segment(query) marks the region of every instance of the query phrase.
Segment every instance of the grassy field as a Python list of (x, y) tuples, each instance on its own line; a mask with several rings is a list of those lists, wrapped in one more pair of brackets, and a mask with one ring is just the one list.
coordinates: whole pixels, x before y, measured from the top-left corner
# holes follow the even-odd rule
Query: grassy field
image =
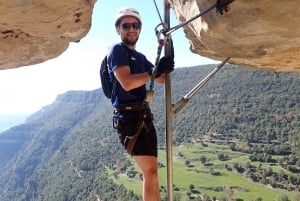
[[(234, 163), (239, 163), (244, 164), (248, 161), (249, 155), (231, 151), (228, 147), (224, 145), (208, 144), (204, 147), (200, 145), (196, 144), (188, 147), (185, 146), (173, 147), (173, 181), (174, 189), (173, 193), (175, 200), (193, 200), (192, 198), (198, 197), (202, 195), (207, 195), (211, 198), (215, 197), (219, 200), (224, 197), (226, 201), (232, 198), (242, 201), (254, 201), (258, 198), (260, 198), (264, 201), (278, 201), (277, 196), (287, 195), (291, 201), (297, 201), (296, 196), (299, 197), (299, 193), (276, 189), (253, 182), (245, 178), (233, 170), (231, 172), (225, 168), (225, 165), (231, 165)], [(126, 173), (121, 173), (116, 177), (112, 177), (117, 184), (122, 184), (127, 188), (132, 190), (137, 194), (141, 194), (141, 181), (138, 174), (133, 178), (129, 178)], [(159, 169), (159, 181), (162, 191), (161, 195), (164, 196), (164, 190), (167, 189), (166, 166), (166, 155), (165, 151), (159, 151), (159, 161), (165, 166)], [(224, 154), (228, 156), (230, 160), (221, 161), (217, 158), (219, 154)], [(204, 156), (206, 160), (204, 164), (200, 161), (200, 156)], [(131, 168), (138, 171), (138, 168), (135, 166)], [(115, 171), (109, 170), (111, 176)], [(264, 164), (263, 165), (268, 166), (268, 164)]]

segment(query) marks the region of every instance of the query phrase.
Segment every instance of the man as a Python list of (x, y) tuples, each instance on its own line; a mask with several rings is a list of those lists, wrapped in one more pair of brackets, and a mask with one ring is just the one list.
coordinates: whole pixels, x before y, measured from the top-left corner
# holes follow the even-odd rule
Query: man
[[(115, 21), (115, 28), (118, 35), (119, 33), (122, 42), (114, 45), (110, 48), (108, 56), (108, 62), (110, 70), (110, 76), (112, 80), (116, 80), (111, 99), (112, 105), (115, 107), (113, 120), (114, 126), (117, 130), (119, 137), (121, 143), (127, 151), (133, 158), (141, 170), (143, 175), (143, 201), (160, 201), (157, 166), (157, 140), (156, 131), (153, 122), (153, 116), (148, 104), (145, 100), (147, 95), (146, 84), (151, 79), (153, 64), (151, 64), (143, 54), (135, 50), (136, 43), (138, 40), (142, 26), (141, 18), (137, 10), (133, 8), (126, 8), (120, 10), (117, 14)], [(155, 77), (155, 81), (159, 83), (164, 83), (164, 74), (174, 71), (174, 60), (170, 57), (163, 57), (159, 63)]]

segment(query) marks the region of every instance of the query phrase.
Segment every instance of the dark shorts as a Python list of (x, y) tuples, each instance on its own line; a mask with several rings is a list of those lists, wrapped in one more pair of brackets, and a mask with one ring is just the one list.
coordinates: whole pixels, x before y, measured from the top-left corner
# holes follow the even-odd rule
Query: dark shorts
[(131, 155), (148, 155), (157, 157), (157, 139), (156, 130), (153, 124), (153, 118), (150, 109), (144, 109), (146, 110), (132, 111), (114, 111), (114, 115), (113, 119), (114, 127), (117, 131), (119, 138), (120, 142), (123, 146), (126, 149), (131, 137), (137, 137), (135, 144), (132, 150)]

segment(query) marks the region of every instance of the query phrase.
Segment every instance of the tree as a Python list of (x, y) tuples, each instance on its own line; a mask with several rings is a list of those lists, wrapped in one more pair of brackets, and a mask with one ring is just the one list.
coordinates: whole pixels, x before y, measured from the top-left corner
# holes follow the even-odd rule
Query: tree
[(228, 156), (222, 153), (220, 154), (218, 154), (218, 158), (220, 161), (224, 161), (228, 159)]
[(200, 158), (200, 162), (203, 164), (205, 164), (207, 160), (206, 156), (202, 155)]
[(189, 187), (190, 190), (193, 190), (195, 188), (194, 184), (190, 184)]

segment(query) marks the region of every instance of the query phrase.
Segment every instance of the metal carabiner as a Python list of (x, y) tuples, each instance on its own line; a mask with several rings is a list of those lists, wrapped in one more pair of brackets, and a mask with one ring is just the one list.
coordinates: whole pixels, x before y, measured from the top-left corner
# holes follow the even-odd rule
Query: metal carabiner
[[(158, 41), (160, 41), (162, 39), (161, 35), (164, 35), (165, 36), (164, 32), (165, 33), (167, 31), (168, 27), (166, 23), (162, 23), (158, 24), (155, 28), (155, 33)], [(159, 30), (159, 27), (162, 26), (163, 28)]]

